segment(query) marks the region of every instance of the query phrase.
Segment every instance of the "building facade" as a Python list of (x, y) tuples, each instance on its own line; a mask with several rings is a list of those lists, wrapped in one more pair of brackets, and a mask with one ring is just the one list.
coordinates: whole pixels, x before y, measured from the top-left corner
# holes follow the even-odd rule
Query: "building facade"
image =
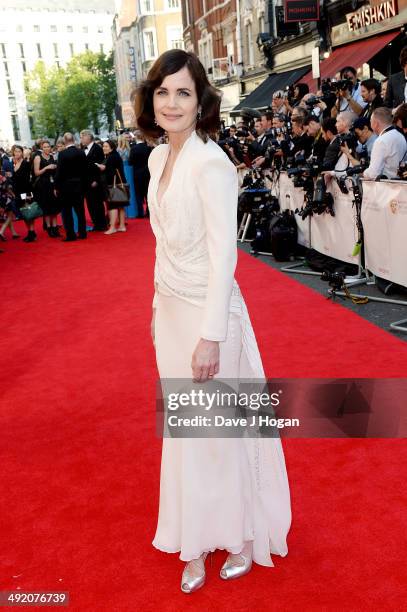
[(147, 74), (154, 61), (167, 49), (178, 48), (184, 48), (180, 0), (123, 0), (118, 2), (113, 28), (113, 43), (118, 93), (118, 118), (122, 127), (135, 127), (135, 119), (133, 109), (132, 95), (137, 85)]
[(56, 3), (48, 0), (3, 0), (0, 5), (0, 146), (9, 146), (13, 143), (32, 144), (30, 120), (28, 116), (24, 85), (25, 74), (33, 69), (38, 60), (42, 60), (47, 66), (64, 66), (74, 55), (88, 50), (109, 53), (112, 47), (111, 27), (114, 15), (114, 3), (110, 0), (88, 0), (84, 2), (77, 0), (67, 0), (63, 3), (64, 9), (56, 9)]
[[(241, 109), (245, 107), (263, 109), (271, 105), (272, 92), (299, 81), (306, 81), (314, 92), (319, 84), (311, 73), (312, 59), (319, 58), (322, 78), (337, 76), (344, 60), (357, 68), (360, 77), (387, 75), (399, 69), (397, 58), (401, 47), (406, 44), (406, 0), (325, 0), (319, 3), (319, 20), (303, 22), (285, 22), (283, 0), (183, 0), (183, 17), (185, 48), (195, 52), (205, 67), (210, 81), (223, 92), (221, 114), (227, 125), (238, 116)], [(349, 44), (360, 45), (352, 48)]]

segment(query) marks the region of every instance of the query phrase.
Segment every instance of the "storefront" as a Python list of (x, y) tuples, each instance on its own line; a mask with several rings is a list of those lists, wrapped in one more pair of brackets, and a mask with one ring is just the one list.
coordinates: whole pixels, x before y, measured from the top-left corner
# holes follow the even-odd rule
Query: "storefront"
[[(398, 59), (399, 53), (402, 47), (407, 44), (406, 28), (407, 18), (407, 0), (387, 0), (383, 2), (372, 0), (369, 4), (363, 5), (358, 11), (347, 13), (340, 18), (341, 22), (333, 25), (331, 33), (332, 51), (328, 58), (324, 59), (320, 65), (320, 79), (337, 77), (340, 69), (348, 65), (354, 66), (358, 71), (360, 76), (367, 78), (371, 76), (387, 76), (400, 70)], [(308, 84), (311, 90), (316, 90), (317, 84), (310, 71), (302, 80)]]

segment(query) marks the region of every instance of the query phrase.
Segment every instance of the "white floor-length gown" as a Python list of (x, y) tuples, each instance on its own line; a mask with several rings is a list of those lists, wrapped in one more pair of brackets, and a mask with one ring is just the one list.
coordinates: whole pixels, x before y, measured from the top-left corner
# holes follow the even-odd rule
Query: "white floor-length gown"
[[(150, 155), (149, 164), (151, 177), (148, 194), (151, 225), (156, 239), (155, 292), (153, 305), (156, 309), (155, 328), (156, 359), (160, 378), (192, 378), (191, 361), (192, 355), (200, 337), (220, 341), (220, 370), (216, 378), (235, 379), (264, 379), (265, 375), (256, 340), (245, 303), (234, 275), (237, 253), (236, 243), (237, 173), (233, 164), (219, 146), (211, 139), (204, 143), (195, 129), (185, 142), (176, 159), (169, 185), (159, 205), (157, 199), (157, 189), (169, 152), (169, 144), (158, 145)], [(203, 551), (225, 549), (233, 553), (241, 552), (245, 541), (253, 540), (253, 560), (260, 565), (273, 566), (270, 553), (285, 556), (288, 552), (286, 539), (291, 523), (290, 493), (283, 451), (280, 438), (167, 438), (163, 439), (158, 523), (153, 545), (159, 550), (172, 553), (180, 552), (179, 559), (186, 561), (199, 557)]]

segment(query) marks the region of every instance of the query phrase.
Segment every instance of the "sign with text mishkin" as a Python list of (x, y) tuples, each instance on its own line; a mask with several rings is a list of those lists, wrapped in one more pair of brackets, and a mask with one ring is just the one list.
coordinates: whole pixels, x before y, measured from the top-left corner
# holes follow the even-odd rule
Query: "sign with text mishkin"
[(396, 16), (397, 12), (397, 7), (396, 0), (387, 0), (374, 6), (367, 6), (356, 12), (346, 15), (349, 31), (356, 31), (363, 27), (389, 19)]
[(285, 0), (284, 4), (285, 14), (284, 22), (294, 22), (319, 21), (319, 0)]

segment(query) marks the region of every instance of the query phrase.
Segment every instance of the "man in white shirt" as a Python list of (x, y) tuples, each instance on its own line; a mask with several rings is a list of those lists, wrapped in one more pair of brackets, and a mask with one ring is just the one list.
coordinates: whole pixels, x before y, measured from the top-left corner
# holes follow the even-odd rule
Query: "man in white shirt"
[(338, 90), (337, 95), (337, 100), (331, 111), (331, 116), (336, 117), (339, 112), (350, 111), (360, 116), (360, 114), (367, 104), (364, 100), (361, 94), (361, 84), (357, 77), (357, 71), (352, 66), (346, 66), (340, 72), (340, 79), (342, 80), (349, 81), (351, 85), (351, 89), (346, 88)]
[(363, 177), (369, 179), (374, 179), (383, 175), (390, 179), (396, 178), (399, 165), (406, 153), (407, 149), (406, 139), (392, 124), (393, 119), (391, 110), (386, 107), (378, 107), (373, 113), (371, 119), (371, 126), (373, 130), (378, 137), (373, 145), (370, 163), (369, 167), (364, 172)]

